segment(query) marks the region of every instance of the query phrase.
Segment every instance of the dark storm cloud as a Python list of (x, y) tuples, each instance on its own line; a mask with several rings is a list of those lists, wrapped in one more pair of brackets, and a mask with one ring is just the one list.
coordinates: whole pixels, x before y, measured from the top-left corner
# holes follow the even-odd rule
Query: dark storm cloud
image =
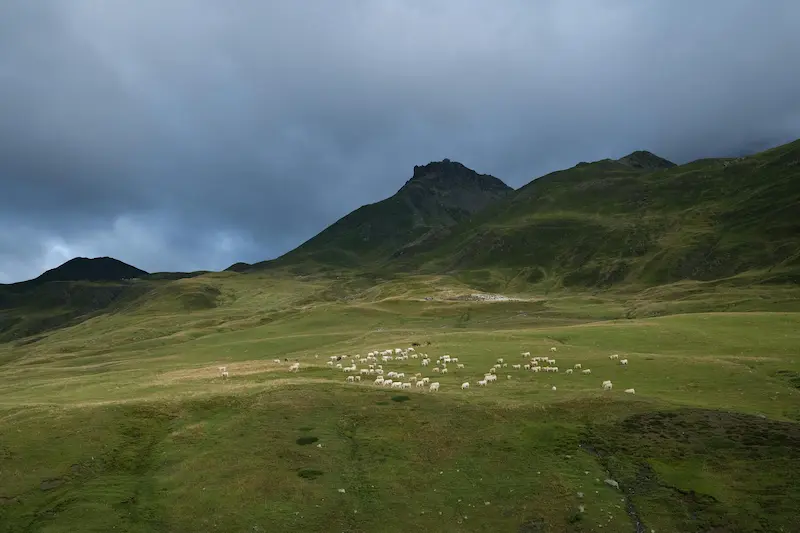
[(363, 0), (281, 2), (189, 0), (120, 2), (43, 0), (0, 3), (0, 225), (0, 282), (28, 278), (75, 255), (110, 255), (149, 270), (221, 269), (238, 260), (257, 261), (284, 253), (354, 208), (392, 194), (410, 177), (414, 165), (449, 157), (519, 187), (536, 176), (586, 160), (620, 156), (637, 149), (647, 149), (678, 162), (756, 150), (800, 136), (800, 76), (793, 66), (800, 51), (800, 4), (792, 0), (627, 1)]

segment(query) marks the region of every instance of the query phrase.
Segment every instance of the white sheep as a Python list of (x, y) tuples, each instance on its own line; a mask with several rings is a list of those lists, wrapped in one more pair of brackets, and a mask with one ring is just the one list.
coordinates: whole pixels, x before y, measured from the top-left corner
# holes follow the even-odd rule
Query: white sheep
[(582, 374), (587, 375), (591, 374), (591, 369), (586, 369), (581, 371)]
[(433, 370), (434, 373), (440, 373), (441, 371), (439, 367), (434, 367)]
[(273, 359), (273, 363), (280, 364), (281, 362), (281, 360), (279, 359)]
[(222, 377), (224, 378), (228, 378), (229, 376), (229, 374), (227, 370), (224, 370), (221, 374)]
[(524, 357), (530, 357), (531, 355), (531, 353), (529, 352), (523, 352), (520, 354)]
[(557, 350), (558, 349), (554, 346), (555, 347), (551, 347), (550, 350), (552, 352), (556, 352)]
[(620, 365), (627, 365), (628, 363), (628, 359), (622, 359), (619, 361)]
[(299, 362), (295, 362), (297, 363), (293, 363), (289, 368), (289, 371), (292, 372), (298, 372), (299, 370), (300, 365)]
[(362, 378), (361, 377), (360, 375), (356, 375), (358, 376), (354, 376), (356, 382), (360, 382)]
[(611, 390), (613, 387), (612, 382), (609, 380), (607, 380), (603, 382), (602, 386), (603, 390)]
[(571, 374), (573, 373), (573, 369), (567, 369), (565, 372), (565, 374)]
[(461, 387), (462, 391), (464, 389), (468, 389), (469, 387), (469, 382), (465, 382), (463, 383), (462, 383)]
[(555, 391), (557, 390), (556, 386), (552, 386), (552, 390)]
[(504, 363), (504, 359), (502, 358), (498, 358), (497, 360), (497, 364), (502, 364)]
[(635, 389), (633, 388), (628, 388), (630, 389), (625, 389), (624, 392), (630, 394), (635, 394)]
[(513, 364), (512, 367), (512, 369), (520, 370), (521, 369), (521, 365), (519, 364)]
[(448, 373), (448, 369), (446, 368), (442, 368), (440, 373), (443, 374), (444, 374)]
[(465, 368), (465, 365), (462, 363), (458, 363), (457, 365), (457, 369), (461, 369)]
[(384, 381), (383, 377), (379, 376), (374, 380), (374, 384), (376, 385), (380, 385), (383, 384)]
[(576, 363), (573, 368), (576, 369), (580, 369), (582, 368), (582, 364), (580, 363)]
[(430, 383), (430, 378), (426, 377), (425, 376), (422, 380), (423, 385), (424, 384), (426, 384)]
[(217, 368), (219, 369), (220, 375), (224, 374), (227, 370), (227, 367), (225, 366), (221, 366)]
[(487, 385), (487, 381), (485, 378), (484, 380), (480, 380), (477, 382), (479, 386), (485, 386)]
[(403, 382), (402, 384), (402, 388), (405, 389), (410, 389), (412, 386), (413, 385), (409, 382)]
[(346, 378), (346, 382), (350, 383), (354, 382), (354, 376), (349, 376)]
[(416, 386), (417, 388), (421, 388), (425, 386), (425, 382), (421, 380), (416, 382)]
[(618, 354), (614, 354), (609, 356), (609, 359), (613, 360), (615, 359), (619, 359), (619, 355)]
[(429, 391), (438, 391), (440, 386), (440, 383), (438, 382), (432, 382), (429, 387)]

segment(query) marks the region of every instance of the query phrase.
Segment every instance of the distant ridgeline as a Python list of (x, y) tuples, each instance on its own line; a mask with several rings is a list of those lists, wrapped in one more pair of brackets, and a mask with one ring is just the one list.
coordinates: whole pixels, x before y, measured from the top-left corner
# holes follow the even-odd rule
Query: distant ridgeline
[(749, 272), (762, 282), (798, 283), (800, 273), (800, 140), (747, 157), (703, 159), (680, 166), (647, 151), (636, 151), (622, 158), (585, 163), (538, 178), (515, 191), (493, 176), (479, 174), (450, 159), (414, 167), (413, 177), (392, 197), (353, 211), (292, 251), (276, 259), (252, 265), (238, 263), (229, 270), (240, 272), (284, 267), (299, 273), (347, 269), (387, 275), (402, 273), (452, 273), (471, 281), (500, 276), (523, 283), (546, 283), (550, 286), (604, 287), (620, 284), (656, 285), (685, 279), (714, 280)]

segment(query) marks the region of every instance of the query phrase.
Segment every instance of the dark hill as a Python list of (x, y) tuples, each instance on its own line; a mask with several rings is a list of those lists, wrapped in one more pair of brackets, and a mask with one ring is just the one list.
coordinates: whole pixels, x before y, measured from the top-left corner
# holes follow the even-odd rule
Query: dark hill
[(79, 257), (70, 260), (55, 268), (47, 271), (28, 283), (34, 282), (38, 284), (55, 281), (116, 281), (147, 276), (147, 272), (110, 257), (90, 258)]
[[(273, 261), (258, 263), (254, 267), (293, 265), (310, 263), (343, 267), (363, 268), (365, 264), (382, 264), (394, 257), (402, 256), (406, 247), (423, 245), (431, 247), (448, 233), (450, 228), (462, 222), (514, 191), (496, 177), (475, 172), (460, 163), (447, 160), (414, 167), (413, 176), (391, 197), (379, 202), (363, 206), (347, 215), (296, 249)], [(234, 271), (245, 271), (248, 266), (239, 263), (228, 268)]]

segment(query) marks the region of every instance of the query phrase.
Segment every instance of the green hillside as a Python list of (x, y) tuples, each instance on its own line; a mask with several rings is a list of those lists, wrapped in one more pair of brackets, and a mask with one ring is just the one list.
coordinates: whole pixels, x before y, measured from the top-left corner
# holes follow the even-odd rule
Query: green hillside
[(618, 161), (606, 160), (584, 164), (539, 178), (457, 228), (434, 249), (422, 249), (404, 268), (420, 268), (428, 272), (461, 272), (469, 279), (489, 279), (497, 268), (508, 272), (506, 279), (560, 286), (605, 286), (622, 283), (656, 285), (685, 279), (708, 280), (724, 278), (746, 272), (760, 272), (765, 280), (797, 283), (800, 276), (800, 140), (750, 157), (731, 159), (706, 159), (677, 167), (639, 152)]
[(406, 248), (436, 242), (449, 233), (449, 229), (507, 195), (513, 190), (494, 176), (479, 174), (459, 163), (447, 159), (422, 166), (415, 166), (413, 177), (392, 197), (376, 203), (363, 206), (344, 217), (292, 251), (277, 259), (251, 266), (239, 262), (228, 269), (241, 272), (253, 269), (311, 263), (337, 267), (362, 268), (366, 265), (374, 266), (383, 265), (393, 257), (404, 255)]
[[(77, 279), (0, 286), (0, 533), (97, 531), (156, 532), (237, 531), (267, 532), (334, 531), (391, 533), (401, 531), (567, 533), (650, 531), (682, 533), (795, 531), (800, 493), (800, 286), (797, 282), (797, 143), (739, 160), (706, 160), (679, 167), (644, 151), (551, 174), (511, 193), (489, 178), (456, 187), (446, 173), (421, 170), (394, 198), (351, 214), (294, 252), (258, 267), (240, 263), (223, 273), (162, 273), (100, 281)], [(370, 352), (413, 347), (432, 358), (430, 366), (415, 357), (367, 358)], [(400, 390), (374, 382), (378, 369), (402, 382)], [(550, 359), (559, 371), (533, 371), (532, 357)], [(424, 378), (440, 384), (438, 391), (412, 384)], [(445, 367), (440, 358), (447, 354), (460, 360)]]

